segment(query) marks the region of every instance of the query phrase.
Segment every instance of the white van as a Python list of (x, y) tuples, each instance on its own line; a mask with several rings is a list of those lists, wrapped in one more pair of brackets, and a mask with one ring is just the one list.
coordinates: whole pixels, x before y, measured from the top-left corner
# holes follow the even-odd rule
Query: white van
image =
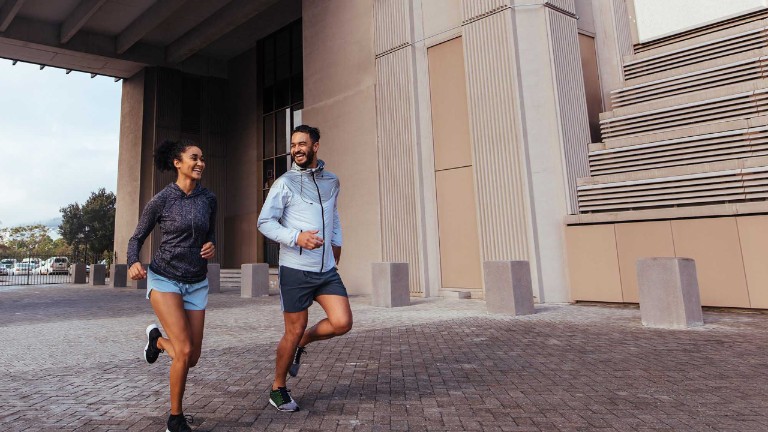
[(67, 257), (51, 257), (44, 262), (40, 270), (40, 274), (68, 274), (69, 262)]

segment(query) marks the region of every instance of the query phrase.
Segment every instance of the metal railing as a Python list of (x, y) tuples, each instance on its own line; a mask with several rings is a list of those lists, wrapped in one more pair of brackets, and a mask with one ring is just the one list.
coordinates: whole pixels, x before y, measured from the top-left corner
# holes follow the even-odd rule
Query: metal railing
[(0, 286), (23, 285), (60, 284), (71, 282), (71, 265), (75, 263), (75, 259), (70, 256), (58, 255), (57, 256), (43, 255), (31, 253), (31, 254), (0, 255)]

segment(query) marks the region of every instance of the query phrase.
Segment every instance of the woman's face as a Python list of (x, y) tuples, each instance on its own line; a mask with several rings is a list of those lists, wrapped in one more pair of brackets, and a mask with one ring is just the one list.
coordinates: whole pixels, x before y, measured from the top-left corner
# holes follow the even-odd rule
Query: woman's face
[(205, 161), (201, 149), (195, 146), (188, 146), (181, 154), (179, 159), (174, 160), (174, 165), (176, 166), (179, 177), (187, 177), (197, 181), (201, 179), (205, 166)]

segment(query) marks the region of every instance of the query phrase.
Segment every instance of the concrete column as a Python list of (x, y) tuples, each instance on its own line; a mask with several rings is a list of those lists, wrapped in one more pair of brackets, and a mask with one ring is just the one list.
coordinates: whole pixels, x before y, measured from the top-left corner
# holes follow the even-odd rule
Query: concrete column
[(207, 275), (209, 287), (209, 293), (221, 293), (220, 272), (220, 264), (208, 264), (208, 271)]
[(106, 285), (106, 265), (102, 264), (91, 264), (90, 269), (89, 281), (89, 285), (93, 286), (102, 285)]
[(692, 258), (645, 258), (637, 260), (637, 270), (641, 317), (643, 325), (650, 327), (667, 328), (685, 328), (703, 325), (703, 320), (695, 262)]
[(269, 295), (269, 265), (265, 263), (253, 263), (249, 264), (241, 264), (241, 297), (245, 298), (249, 298)]
[(409, 267), (408, 263), (383, 262), (379, 263), (372, 263), (372, 280), (373, 284), (372, 301), (372, 306), (379, 307), (397, 307), (410, 305), (409, 276)]
[(86, 265), (82, 263), (77, 263), (79, 264), (74, 264), (70, 266), (71, 283), (76, 284), (86, 284)]
[(520, 315), (527, 315), (535, 313), (531, 282), (530, 264), (526, 261), (486, 261), (483, 266), (484, 270), (485, 290), (485, 298), (488, 312), (508, 314), (515, 316)]
[(123, 287), (127, 287), (127, 264), (112, 264), (110, 268), (110, 286), (114, 288)]

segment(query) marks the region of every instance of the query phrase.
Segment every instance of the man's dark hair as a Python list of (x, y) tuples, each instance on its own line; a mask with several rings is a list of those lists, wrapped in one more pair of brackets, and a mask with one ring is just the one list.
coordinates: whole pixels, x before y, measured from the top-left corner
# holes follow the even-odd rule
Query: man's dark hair
[(312, 143), (317, 143), (320, 139), (320, 132), (318, 128), (313, 127), (306, 125), (299, 125), (292, 130), (291, 136), (296, 133), (307, 133), (310, 137)]

